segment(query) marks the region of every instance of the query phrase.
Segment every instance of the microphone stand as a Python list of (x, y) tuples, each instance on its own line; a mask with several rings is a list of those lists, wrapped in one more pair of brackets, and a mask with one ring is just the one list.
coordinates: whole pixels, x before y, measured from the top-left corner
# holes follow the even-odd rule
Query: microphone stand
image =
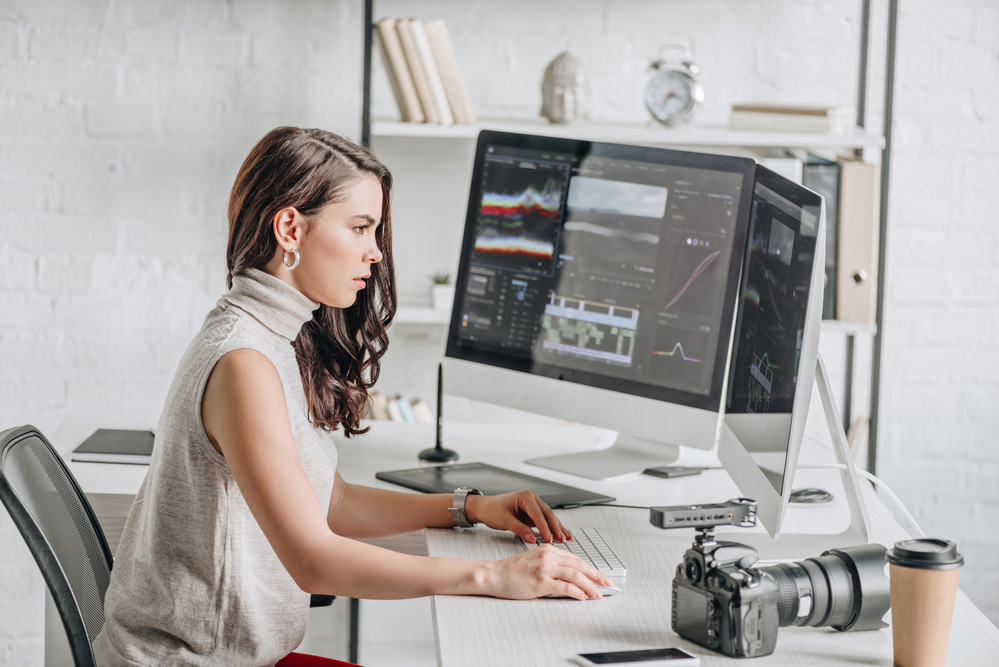
[(418, 455), (419, 459), (425, 461), (442, 463), (452, 462), (458, 460), (459, 456), (455, 451), (443, 447), (442, 442), (443, 412), (443, 379), (442, 364), (439, 363), (437, 383), (436, 430), (435, 447), (422, 450)]

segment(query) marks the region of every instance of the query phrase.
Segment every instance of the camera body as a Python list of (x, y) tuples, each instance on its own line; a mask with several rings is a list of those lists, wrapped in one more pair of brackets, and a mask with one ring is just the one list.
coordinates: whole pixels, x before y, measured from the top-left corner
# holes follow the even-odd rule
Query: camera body
[(748, 658), (768, 655), (775, 650), (779, 626), (830, 626), (840, 631), (871, 630), (886, 627), (881, 619), (890, 607), (890, 587), (884, 569), (884, 546), (873, 544), (829, 550), (818, 557), (798, 562), (755, 568), (759, 555), (754, 548), (739, 543), (715, 540), (713, 528), (719, 525), (755, 526), (755, 501), (737, 498), (722, 504), (651, 508), (650, 522), (660, 528), (695, 527), (695, 543), (686, 552), (673, 580), (671, 624), (674, 631), (685, 638), (730, 657)]
[(771, 654), (775, 649), (779, 625), (778, 605), (779, 591), (775, 580), (759, 570), (748, 567), (759, 557), (753, 548), (731, 542), (716, 542), (712, 537), (701, 534), (691, 549), (687, 550), (673, 580), (671, 624), (674, 631), (685, 638), (731, 657), (754, 657)]

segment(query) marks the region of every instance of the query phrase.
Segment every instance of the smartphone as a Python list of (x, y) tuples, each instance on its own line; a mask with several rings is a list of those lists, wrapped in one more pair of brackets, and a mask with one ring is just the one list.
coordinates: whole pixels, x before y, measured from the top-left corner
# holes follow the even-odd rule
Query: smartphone
[(700, 658), (677, 648), (658, 648), (656, 649), (634, 650), (579, 654), (574, 658), (576, 663), (585, 667), (592, 667), (602, 665), (637, 665), (643, 667), (682, 667), (699, 665)]
[(664, 466), (663, 466), (644, 469), (644, 474), (655, 476), (668, 478), (693, 475), (699, 474), (707, 468), (703, 467)]

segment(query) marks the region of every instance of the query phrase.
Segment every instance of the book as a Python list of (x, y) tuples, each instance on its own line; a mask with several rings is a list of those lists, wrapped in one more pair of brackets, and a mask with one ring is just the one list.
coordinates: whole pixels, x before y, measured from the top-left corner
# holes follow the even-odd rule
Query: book
[(408, 20), (397, 20), (395, 25), (399, 39), (417, 96), (421, 105), (426, 123), (441, 123), (441, 117), (436, 105), (422, 62), (418, 52)]
[(452, 125), (454, 121), (437, 66), (431, 50), (423, 22), (418, 19), (412, 19), (408, 23), (418, 55), (427, 79), (434, 103), (440, 116), (440, 123), (444, 125)]
[(389, 420), (388, 405), (389, 399), (385, 394), (375, 391), (369, 394), (369, 407), (368, 411), (370, 419), (381, 420)]
[(405, 396), (397, 396), (396, 401), (403, 420), (408, 423), (414, 423), (417, 421), (410, 402)]
[(397, 397), (389, 400), (386, 407), (391, 421), (397, 422), (401, 422), (405, 421), (401, 412)]
[(735, 130), (821, 133), (830, 134), (843, 134), (846, 128), (846, 119), (850, 108), (841, 105), (831, 106), (815, 106), (754, 103), (733, 105), (729, 120), (729, 128)]
[(836, 307), (837, 320), (858, 322), (874, 322), (876, 318), (876, 307), (880, 210), (879, 167), (858, 159), (840, 158), (840, 182), (837, 256)]
[(128, 464), (150, 464), (154, 441), (154, 434), (149, 430), (98, 429), (72, 451), (72, 460), (79, 462), (121, 463)]
[(403, 122), (423, 122), (425, 118), (399, 38), (395, 20), (387, 18), (377, 22), (375, 32), (380, 53)]
[(433, 411), (426, 402), (419, 398), (414, 398), (411, 402), (414, 415), (418, 423), (434, 424), (436, 420)]
[(424, 27), (428, 42), (443, 86), (444, 92), (455, 122), (459, 124), (469, 124), (475, 122), (475, 114), (453, 50), (453, 46), (444, 19), (439, 19), (425, 24)]
[(824, 196), (826, 211), (826, 251), (824, 260), (825, 272), (822, 318), (829, 320), (837, 318), (836, 304), (838, 225), (839, 181), (840, 167), (838, 162), (823, 159), (809, 154), (802, 168), (802, 185)]
[(842, 116), (849, 112), (849, 107), (842, 105), (808, 105), (768, 102), (764, 103), (756, 102), (752, 103), (738, 103), (732, 105), (732, 112), (745, 112), (824, 117), (835, 116)]

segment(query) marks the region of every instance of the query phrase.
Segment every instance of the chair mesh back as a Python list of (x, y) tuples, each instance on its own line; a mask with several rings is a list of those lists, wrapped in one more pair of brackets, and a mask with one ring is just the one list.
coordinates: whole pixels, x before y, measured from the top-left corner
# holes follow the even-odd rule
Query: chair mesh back
[(23, 438), (11, 446), (3, 460), (3, 469), (9, 483), (46, 538), (65, 573), (78, 603), (91, 643), (104, 625), (104, 597), (109, 584), (110, 572), (99, 538), (81, 501), (52, 449), (36, 435)]

